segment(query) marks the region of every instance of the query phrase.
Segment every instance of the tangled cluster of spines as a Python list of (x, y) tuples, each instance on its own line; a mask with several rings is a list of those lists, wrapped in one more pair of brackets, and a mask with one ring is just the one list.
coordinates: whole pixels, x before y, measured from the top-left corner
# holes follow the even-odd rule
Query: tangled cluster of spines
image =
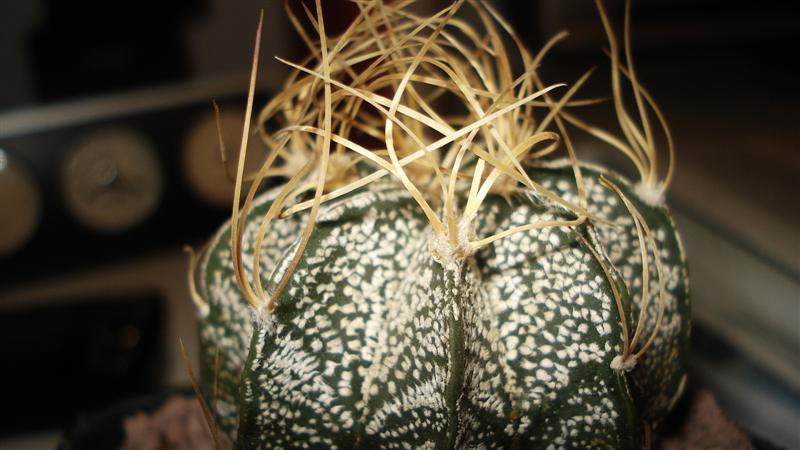
[[(267, 162), (263, 165), (245, 201), (245, 212), (262, 178), (268, 174), (278, 157), (283, 157), (285, 168), (305, 156), (305, 168), (293, 174), (273, 208), (262, 220), (264, 231), (286, 202), (314, 188), (314, 199), (283, 209), (282, 217), (310, 207), (309, 222), (301, 240), (306, 243), (321, 203), (350, 192), (391, 173), (406, 187), (425, 213), (438, 236), (445, 236), (452, 247), (462, 247), (463, 254), (508, 234), (532, 228), (565, 224), (533, 224), (470, 243), (458, 242), (458, 223), (473, 216), (498, 179), (508, 177), (563, 204), (563, 199), (548, 192), (528, 177), (519, 161), (553, 152), (559, 135), (544, 130), (587, 77), (583, 77), (558, 103), (539, 102), (539, 106), (549, 106), (548, 114), (538, 123), (533, 116), (533, 102), (557, 86), (532, 91), (537, 79), (534, 65), (542, 57), (530, 58), (521, 46), (531, 69), (514, 81), (503, 43), (491, 19), (492, 10), (473, 2), (489, 32), (489, 42), (482, 41), (469, 25), (452, 17), (464, 2), (457, 2), (426, 20), (404, 11), (407, 1), (389, 5), (376, 2), (360, 5), (362, 13), (328, 51), (328, 41), (324, 33), (324, 23), (319, 8), (316, 20), (308, 13), (315, 28), (320, 31), (319, 51), (311, 52), (318, 62), (314, 70), (286, 62), (304, 76), (292, 77), (288, 86), (260, 114), (261, 131), (272, 150)], [(246, 297), (254, 304), (266, 304), (270, 310), (291, 274), (292, 269), (269, 297), (255, 276), (251, 282), (239, 274)], [(465, 106), (463, 117), (441, 116), (428, 99), (444, 96), (457, 99)], [(349, 139), (359, 134), (377, 138), (385, 147), (368, 149)], [(363, 160), (378, 166), (379, 170), (358, 179), (352, 166)], [(456, 194), (466, 190), (463, 186), (470, 188), (461, 219), (457, 217)], [(264, 132), (265, 124), (273, 120), (279, 123), (291, 123), (271, 135)], [(396, 90), (391, 100), (378, 94), (383, 88)], [(240, 231), (242, 214), (234, 210), (234, 227)], [(444, 202), (444, 218), (435, 211), (435, 204)], [(356, 74), (351, 68), (358, 63), (370, 65)], [(532, 152), (536, 144), (552, 141), (549, 147)], [(330, 175), (330, 161), (337, 161), (340, 169)], [(325, 193), (332, 181), (342, 186)], [(581, 206), (564, 204), (574, 211), (585, 211)], [(464, 44), (453, 31), (461, 32), (469, 45)], [(430, 144), (430, 137), (442, 136)], [(356, 179), (346, 184), (348, 176)]]
[[(272, 310), (307, 245), (321, 203), (355, 190), (387, 174), (395, 175), (418, 203), (445, 248), (462, 257), (487, 244), (517, 232), (552, 226), (574, 226), (587, 219), (586, 200), (577, 160), (561, 116), (579, 125), (583, 123), (563, 110), (592, 71), (585, 73), (558, 102), (548, 92), (560, 85), (545, 87), (536, 70), (547, 50), (566, 34), (556, 35), (534, 58), (508, 24), (487, 3), (470, 0), (487, 32), (484, 39), (470, 25), (454, 17), (463, 0), (426, 19), (413, 15), (404, 9), (413, 1), (357, 3), (361, 13), (330, 49), (319, 3), (316, 17), (304, 6), (307, 16), (319, 35), (319, 44), (313, 42), (288, 6), (287, 13), (312, 52), (307, 63), (317, 60), (314, 70), (282, 60), (295, 69), (284, 90), (264, 108), (258, 118), (260, 134), (272, 151), (255, 178), (240, 213), (238, 201), (245, 158), (240, 158), (232, 224), (235, 274), (248, 302)], [(600, 0), (596, 3), (609, 38), (615, 108), (629, 147), (590, 126), (585, 129), (619, 147), (633, 160), (642, 175), (641, 186), (665, 190), (672, 173), (671, 159), (666, 181), (657, 185), (655, 146), (646, 109), (641, 99), (644, 95), (664, 125), (672, 155), (672, 143), (661, 112), (636, 79), (630, 48), (630, 2), (626, 5), (625, 48), (628, 68), (620, 66), (616, 40)], [(489, 192), (508, 190), (508, 184), (526, 187), (540, 193), (577, 214), (575, 220), (525, 224), (484, 238), (463, 242), (465, 223), (471, 222)], [(262, 286), (258, 260), (264, 233), (275, 218), (311, 208), (298, 251), (284, 277), (270, 296)], [(562, 135), (573, 168), (580, 199), (577, 205), (565, 201), (530, 178), (521, 164), (551, 153), (559, 142)], [(272, 175), (291, 177), (262, 221), (252, 258), (253, 277), (245, 276), (243, 260), (237, 257), (243, 221), (263, 178)], [(630, 77), (644, 133), (634, 123), (623, 104), (619, 76), (621, 71)], [(495, 22), (505, 29), (516, 45), (526, 71), (514, 80), (509, 56)], [(430, 101), (446, 94), (460, 101), (466, 112), (460, 118), (438, 113)], [(349, 138), (360, 134), (376, 138), (384, 147), (367, 149)], [(380, 170), (359, 178), (354, 168), (361, 161), (373, 162)], [(315, 199), (286, 207), (287, 203), (313, 188)], [(535, 106), (544, 106), (547, 112), (540, 122), (535, 119)], [(268, 134), (266, 124), (273, 120), (284, 127)], [(630, 352), (634, 345), (625, 345), (626, 368), (631, 366)], [(465, 205), (458, 205), (458, 193), (469, 190)], [(444, 202), (443, 219), (434, 209), (438, 202)], [(395, 90), (391, 99), (378, 94), (383, 89)], [(535, 145), (551, 140), (546, 148), (533, 152)], [(431, 134), (442, 136), (432, 143), (424, 143)], [(546, 130), (554, 121), (561, 134)], [(352, 68), (358, 64), (370, 64), (358, 73)], [(638, 328), (629, 344), (636, 344), (640, 337)], [(259, 51), (257, 44), (254, 56), (253, 80)], [(649, 230), (634, 217), (638, 229)], [(252, 85), (246, 123), (252, 106)], [(246, 132), (242, 141), (242, 154), (246, 146)], [(284, 163), (273, 167), (279, 157)], [(619, 193), (611, 183), (605, 185)]]
[[(672, 180), (674, 171), (674, 144), (670, 129), (663, 113), (651, 95), (639, 82), (635, 71), (631, 41), (631, 0), (626, 0), (624, 22), (623, 44), (625, 63), (620, 60), (619, 43), (601, 0), (595, 1), (609, 44), (608, 55), (611, 61), (612, 96), (615, 110), (624, 140), (617, 137), (607, 131), (590, 124), (567, 111), (561, 111), (560, 115), (568, 122), (596, 137), (622, 153), (633, 163), (639, 176), (636, 193), (651, 206), (659, 206), (664, 204), (664, 196)], [(650, 111), (655, 115), (663, 131), (668, 151), (667, 169), (662, 180), (659, 171), (659, 158), (656, 138), (651, 124)], [(621, 76), (629, 80), (639, 117), (639, 124), (625, 106)]]
[[(283, 61), (295, 69), (284, 90), (260, 112), (258, 130), (272, 152), (258, 171), (240, 210), (247, 127), (242, 140), (230, 234), (233, 272), (247, 302), (260, 310), (259, 315), (273, 315), (277, 299), (290, 283), (313, 233), (322, 204), (352, 193), (389, 174), (398, 180), (424, 214), (434, 233), (430, 249), (442, 264), (457, 262), (499, 239), (536, 228), (577, 227), (589, 222), (612, 227), (616, 225), (591, 212), (581, 169), (562, 119), (608, 142), (631, 158), (642, 176), (637, 193), (648, 202), (659, 204), (672, 175), (672, 142), (660, 111), (637, 81), (631, 59), (629, 31), (630, 4), (626, 8), (625, 35), (626, 69), (619, 62), (616, 40), (600, 1), (597, 5), (609, 36), (614, 103), (627, 143), (589, 125), (566, 111), (565, 107), (592, 104), (597, 101), (571, 99), (592, 72), (587, 72), (557, 101), (549, 93), (561, 85), (545, 87), (536, 70), (546, 51), (566, 34), (558, 34), (533, 57), (502, 18), (484, 2), (470, 1), (486, 30), (483, 34), (454, 16), (464, 2), (460, 0), (429, 18), (421, 18), (405, 10), (411, 0), (386, 5), (382, 2), (357, 2), (361, 14), (343, 34), (330, 40), (326, 35), (319, 0), (316, 14), (304, 10), (320, 37), (315, 44), (288, 7), (287, 12), (313, 54), (300, 64)], [(601, 177), (600, 182), (619, 197), (631, 217), (641, 250), (642, 272), (641, 306), (631, 336), (623, 289), (617, 289), (614, 266), (598, 247), (585, 242), (607, 277), (618, 311), (623, 337), (622, 353), (610, 364), (616, 371), (629, 371), (656, 340), (665, 308), (663, 277), (658, 247), (642, 214), (615, 183)], [(485, 237), (475, 236), (475, 219), (490, 194), (508, 195), (528, 191), (571, 213), (555, 219), (518, 224)], [(291, 260), (274, 272), (282, 276), (268, 288), (262, 285), (262, 244), (276, 221), (310, 208)], [(538, 183), (525, 167), (556, 150), (562, 140), (569, 156), (577, 198), (569, 202), (563, 195)], [(250, 272), (243, 258), (242, 243), (253, 202), (262, 179), (279, 174), (290, 180), (275, 194), (255, 233)], [(643, 98), (656, 113), (666, 132), (671, 159), (666, 179), (659, 183), (654, 140)], [(650, 311), (648, 247), (654, 259), (659, 289), (655, 322), (646, 336), (644, 324)], [(638, 127), (625, 109), (621, 93), (620, 72), (630, 78), (641, 122)], [(498, 24), (515, 42), (526, 71), (514, 78)], [(246, 120), (249, 124), (258, 54), (257, 43)], [(462, 107), (456, 115), (437, 112), (437, 108), (451, 112), (454, 98)], [(193, 296), (202, 310), (208, 307), (193, 288)], [(381, 145), (366, 148), (365, 136)], [(363, 166), (377, 166), (377, 170), (363, 175)], [(273, 133), (266, 130), (275, 124), (280, 128)], [(559, 133), (547, 130), (554, 123)], [(313, 191), (313, 200), (302, 199)], [(392, 90), (392, 98), (380, 94)]]

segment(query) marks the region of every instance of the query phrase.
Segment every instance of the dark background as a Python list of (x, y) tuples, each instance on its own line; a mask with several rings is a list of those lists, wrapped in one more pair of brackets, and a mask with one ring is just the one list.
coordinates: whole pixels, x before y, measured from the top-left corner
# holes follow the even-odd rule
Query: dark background
[[(0, 409), (0, 445), (48, 445), (77, 414), (125, 398), (188, 383), (175, 342), (180, 335), (194, 353), (193, 311), (185, 287), (186, 262), (179, 248), (185, 243), (200, 245), (228, 215), (228, 206), (210, 203), (188, 183), (181, 157), (189, 130), (210, 111), (212, 97), (231, 110), (242, 106), (259, 8), (266, 9), (258, 107), (279, 87), (287, 72), (269, 56), (275, 54), (297, 60), (304, 53), (277, 1), (184, 0), (171, 2), (146, 0), (125, 4), (98, 1), (0, 0), (0, 155), (29, 173), (42, 201), (35, 227), (13, 250), (0, 254), (0, 352), (3, 362), (0, 384), (27, 394), (9, 398), (22, 412), (10, 421), (8, 405)], [(798, 447), (796, 426), (800, 418), (800, 210), (797, 206), (800, 171), (800, 96), (796, 72), (800, 26), (796, 1), (634, 0), (633, 38), (638, 76), (663, 108), (675, 135), (678, 164), (670, 199), (689, 254), (696, 327), (700, 330), (694, 378), (714, 389), (724, 406), (750, 430), (789, 447)], [(156, 207), (130, 227), (112, 232), (100, 232), (75, 218), (65, 200), (63, 167), (68, 153), (85, 137), (109, 128), (132, 130), (149, 140), (159, 161), (164, 184)], [(494, 2), (535, 50), (560, 29), (572, 34), (545, 59), (541, 72), (548, 82), (572, 82), (591, 66), (599, 67), (583, 92), (584, 97), (609, 95), (609, 63), (601, 51), (607, 44), (592, 0), (509, 1)], [(573, 129), (580, 158), (603, 162), (631, 175), (630, 168), (599, 143)], [(356, 9), (345, 0), (325, 0), (328, 31), (342, 30)], [(616, 130), (609, 103), (581, 111), (590, 120)], [(621, 32), (622, 2), (606, 1), (613, 22)], [(0, 227), (16, 211), (0, 208)], [(420, 10), (431, 12), (443, 1), (418, 4)], [(53, 406), (46, 415), (30, 404)]]

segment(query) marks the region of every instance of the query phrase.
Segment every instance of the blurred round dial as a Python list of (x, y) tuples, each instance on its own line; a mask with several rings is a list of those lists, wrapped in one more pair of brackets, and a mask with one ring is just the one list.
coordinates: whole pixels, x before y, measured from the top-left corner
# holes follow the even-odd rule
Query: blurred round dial
[(122, 231), (140, 223), (154, 212), (160, 200), (163, 187), (161, 167), (153, 146), (142, 136), (134, 131), (113, 129), (95, 132), (79, 142), (68, 154), (63, 167), (64, 192), (67, 209), (80, 222), (87, 227), (104, 232)]
[[(189, 131), (184, 142), (182, 157), (183, 170), (189, 186), (196, 195), (209, 204), (221, 207), (231, 207), (233, 199), (234, 184), (231, 180), (235, 175), (235, 169), (237, 164), (245, 112), (240, 108), (221, 109), (220, 120), (229, 168), (227, 169), (222, 162), (215, 114), (211, 113), (201, 116)], [(250, 173), (258, 169), (266, 154), (265, 146), (259, 137), (251, 135), (248, 142), (245, 173)]]
[(32, 237), (38, 225), (41, 213), (41, 193), (37, 182), (28, 170), (10, 157), (7, 153), (0, 149), (0, 257), (9, 255), (18, 250)]

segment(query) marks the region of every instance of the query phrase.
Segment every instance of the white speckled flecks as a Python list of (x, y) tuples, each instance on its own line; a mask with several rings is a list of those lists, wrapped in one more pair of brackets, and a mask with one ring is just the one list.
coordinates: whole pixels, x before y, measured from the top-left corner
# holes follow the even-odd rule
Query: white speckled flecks
[[(641, 413), (644, 419), (658, 423), (670, 409), (686, 386), (686, 371), (691, 323), (691, 317), (687, 267), (682, 243), (674, 222), (665, 206), (652, 206), (638, 198), (635, 188), (619, 176), (605, 172), (605, 176), (616, 183), (644, 217), (654, 234), (664, 271), (665, 305), (664, 317), (652, 346), (638, 363), (631, 376), (636, 381), (631, 384), (641, 404)], [(596, 167), (583, 167), (583, 172), (588, 199), (588, 210), (619, 227), (597, 226), (599, 241), (611, 261), (621, 274), (633, 300), (630, 321), (635, 324), (643, 304), (642, 291), (642, 262), (640, 245), (632, 219), (622, 202), (612, 193), (597, 182), (603, 169)], [(552, 188), (567, 200), (577, 202), (578, 198), (574, 182), (564, 181), (573, 170), (562, 162), (561, 168), (537, 169), (533, 175), (546, 187)], [(649, 275), (649, 300), (643, 327), (645, 338), (650, 336), (656, 324), (659, 306), (659, 284), (654, 252), (648, 247)]]
[[(228, 223), (213, 237), (199, 265), (199, 290), (209, 307), (207, 314), (199, 314), (198, 325), (200, 348), (200, 374), (204, 395), (209, 402), (214, 405), (219, 425), (234, 442), (238, 425), (238, 399), (240, 375), (248, 352), (253, 331), (252, 311), (239, 290), (234, 277), (230, 246), (230, 224)], [(305, 217), (298, 215), (275, 222), (266, 235), (260, 258), (262, 269), (267, 274), (295, 240), (305, 221)], [(266, 213), (278, 191), (272, 190), (258, 197), (248, 218), (243, 241), (243, 253), (248, 271), (248, 276), (252, 276), (251, 265), (255, 235), (260, 224), (260, 217)]]
[[(687, 329), (678, 291), (685, 286), (685, 274), (675, 267), (676, 253), (669, 245), (675, 231), (662, 224), (650, 226), (663, 232), (671, 287), (669, 325), (659, 336), (639, 371), (627, 376), (611, 369), (611, 360), (621, 352), (621, 324), (606, 277), (592, 254), (574, 235), (580, 232), (595, 250), (619, 267), (625, 281), (635, 285), (637, 260), (625, 261), (638, 252), (635, 234), (617, 232), (614, 236), (602, 227), (551, 228), (516, 234), (488, 246), (461, 263), (446, 267), (433, 260), (429, 247), (431, 231), (423, 214), (403, 189), (387, 182), (324, 206), (312, 238), (291, 281), (280, 298), (275, 316), (255, 324), (255, 335), (246, 351), (250, 330), (249, 311), (234, 285), (223, 230), (204, 267), (212, 314), (200, 322), (207, 356), (214, 344), (231, 355), (225, 368), (230, 378), (229, 404), (220, 414), (240, 412), (239, 448), (632, 448), (640, 446), (641, 414), (662, 414), (661, 399), (673, 391), (671, 382), (654, 380), (654, 372), (668, 380), (683, 377), (682, 365), (667, 354), (681, 353), (680, 343)], [(568, 213), (533, 194), (510, 201), (490, 196), (477, 216), (476, 235), (486, 236), (516, 225), (571, 217)], [(300, 234), (301, 219), (292, 219), (265, 241), (264, 272), (274, 286), (295, 250), (289, 239)], [(597, 173), (585, 168), (591, 207), (599, 214), (629, 227), (612, 192), (597, 189)], [(575, 183), (566, 169), (537, 169), (532, 175), (561, 195), (570, 196)], [(653, 394), (639, 412), (631, 395)], [(242, 369), (241, 399), (237, 405), (233, 388)]]

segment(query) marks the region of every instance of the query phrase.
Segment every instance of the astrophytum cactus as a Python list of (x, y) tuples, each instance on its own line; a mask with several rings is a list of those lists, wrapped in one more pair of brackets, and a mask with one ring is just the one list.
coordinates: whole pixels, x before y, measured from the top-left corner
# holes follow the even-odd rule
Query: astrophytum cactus
[[(614, 105), (624, 139), (585, 123), (574, 110), (599, 101), (573, 98), (588, 73), (570, 87), (544, 86), (537, 71), (545, 53), (562, 34), (533, 56), (488, 4), (471, 2), (482, 31), (459, 18), (460, 0), (432, 17), (420, 17), (404, 9), (409, 2), (359, 2), (360, 14), (342, 36), (327, 38), (318, 0), (316, 15), (307, 14), (320, 37), (315, 42), (298, 26), (312, 57), (295, 68), (283, 91), (261, 111), (258, 131), (272, 151), (243, 197), (244, 157), (240, 155), (232, 220), (218, 232), (204, 252), (190, 281), (199, 311), (202, 392), (221, 434), (239, 448), (641, 448), (684, 390), (689, 312), (684, 254), (663, 197), (672, 175), (672, 143), (661, 113), (638, 82), (631, 62), (627, 13), (624, 63), (602, 5), (597, 5), (609, 38)], [(642, 178), (633, 183), (602, 168), (579, 163), (566, 129), (569, 124), (599, 138), (629, 156)], [(669, 151), (667, 176), (659, 172), (652, 115), (664, 129)], [(513, 77), (504, 37), (514, 42), (525, 72)], [(281, 175), (289, 181), (275, 189), (257, 195), (262, 178)], [(631, 88), (637, 118), (628, 112), (622, 94), (625, 79)]]

